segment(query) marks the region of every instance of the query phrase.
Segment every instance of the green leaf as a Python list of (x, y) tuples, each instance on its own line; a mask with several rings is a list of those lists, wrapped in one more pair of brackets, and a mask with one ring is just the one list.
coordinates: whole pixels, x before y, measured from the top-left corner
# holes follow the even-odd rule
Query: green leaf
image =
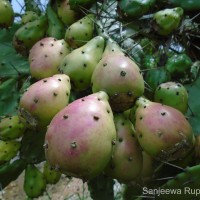
[(14, 24), (9, 30), (3, 29), (4, 30), (0, 30), (0, 78), (4, 78), (17, 77), (24, 76), (30, 74), (29, 67), (28, 59), (24, 57), (23, 57), (16, 52), (12, 45), (12, 39), (14, 34), (19, 27), (19, 25), (18, 24)]

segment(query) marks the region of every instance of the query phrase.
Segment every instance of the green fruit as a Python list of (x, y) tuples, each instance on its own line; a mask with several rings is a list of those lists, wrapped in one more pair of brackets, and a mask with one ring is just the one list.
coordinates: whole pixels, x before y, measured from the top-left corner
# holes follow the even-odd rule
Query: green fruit
[(24, 190), (26, 194), (29, 198), (34, 198), (38, 197), (43, 194), (43, 193), (46, 188), (46, 181), (43, 175), (40, 171), (36, 166), (32, 165), (29, 164), (26, 169), (25, 171), (24, 184)]
[(0, 140), (0, 164), (1, 164), (10, 160), (15, 157), (21, 145), (19, 141), (12, 140), (8, 141), (4, 141)]
[(18, 115), (13, 116), (7, 117), (6, 117), (0, 120), (0, 139), (3, 140), (9, 140), (18, 138), (22, 136), (26, 128), (26, 126), (20, 119)]
[(88, 41), (92, 39), (93, 35), (94, 27), (94, 15), (92, 14), (88, 14), (88, 15), (72, 24), (66, 31), (65, 35), (65, 39), (66, 41), (71, 47), (76, 48), (80, 47), (87, 43)]
[(155, 56), (151, 55), (145, 55), (143, 59), (142, 65), (141, 68), (144, 69), (152, 69), (157, 67), (157, 64), (158, 62)]
[(167, 9), (161, 10), (157, 12), (154, 14), (155, 26), (155, 30), (161, 35), (168, 35), (174, 31), (176, 29), (177, 29), (180, 24), (183, 14), (184, 11), (183, 10), (181, 7), (177, 7), (172, 9)]
[(47, 161), (46, 161), (43, 167), (43, 171), (44, 177), (45, 178), (47, 183), (51, 184), (55, 184), (60, 180), (61, 174), (61, 173), (53, 169)]
[(58, 1), (57, 7), (57, 11), (58, 15), (61, 20), (65, 25), (69, 26), (75, 22), (78, 16), (78, 13), (71, 9), (70, 5), (69, 4), (69, 0), (63, 0), (59, 2)]
[(188, 106), (188, 94), (186, 89), (182, 84), (174, 82), (167, 82), (159, 85), (155, 91), (154, 96), (154, 101), (157, 102), (176, 108), (184, 114), (187, 112)]
[(25, 23), (31, 22), (35, 20), (39, 17), (38, 14), (32, 11), (28, 11), (24, 13), (21, 18), (21, 23), (23, 24), (27, 24)]
[(7, 28), (11, 26), (13, 24), (14, 20), (14, 12), (12, 7), (9, 1), (7, 0), (1, 0), (0, 3), (0, 28)]
[(94, 70), (96, 66), (100, 60), (102, 56), (104, 48), (104, 39), (100, 36), (96, 36), (91, 40), (83, 46), (79, 48), (72, 51), (72, 52), (65, 56), (60, 66), (60, 72), (67, 74), (70, 78), (71, 83), (72, 85), (72, 89), (79, 91), (82, 91), (89, 88), (91, 85), (91, 78)]
[(45, 34), (47, 26), (47, 17), (42, 15), (37, 19), (31, 22), (29, 22), (24, 25), (17, 30), (14, 35), (13, 39), (13, 43), (15, 50), (25, 56), (27, 56), (30, 50), (34, 44), (45, 36)]
[(143, 15), (148, 12), (150, 8), (154, 5), (155, 1), (155, 0), (124, 0), (120, 0), (119, 3), (119, 7), (121, 10), (124, 16), (130, 18), (137, 18)]
[(175, 54), (170, 57), (170, 59), (169, 57), (165, 66), (166, 70), (174, 77), (180, 76), (184, 75), (187, 71), (189, 71), (192, 65), (192, 61), (190, 57), (184, 53), (180, 53), (182, 54)]

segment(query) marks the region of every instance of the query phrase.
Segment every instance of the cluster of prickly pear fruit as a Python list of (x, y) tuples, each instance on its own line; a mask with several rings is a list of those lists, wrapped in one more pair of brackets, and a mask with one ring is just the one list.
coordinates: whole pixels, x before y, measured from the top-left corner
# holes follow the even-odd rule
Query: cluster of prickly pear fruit
[[(113, 179), (133, 187), (134, 195), (142, 194), (140, 186), (161, 187), (157, 180), (162, 180), (162, 184), (166, 183), (165, 174), (173, 177), (180, 172), (177, 170), (188, 165), (195, 165), (194, 155), (199, 156), (199, 140), (194, 137), (200, 133), (199, 125), (193, 129), (199, 118), (198, 111), (198, 102), (191, 111), (190, 105), (193, 99), (187, 89), (192, 88), (197, 91), (200, 70), (198, 48), (195, 35), (199, 34), (198, 14), (194, 16), (180, 2), (172, 1), (155, 2), (155, 0), (142, 1), (134, 0), (129, 1), (123, 0), (117, 1), (67, 0), (49, 1), (44, 10), (39, 11), (35, 0), (25, 1), (26, 12), (22, 16), (18, 29), (11, 26), (12, 11), (2, 5), (7, 0), (1, 0), (0, 4), (0, 11), (6, 8), (7, 18), (0, 16), (0, 27), (7, 28), (14, 31), (12, 44), (16, 51), (26, 56), (28, 72), (24, 73), (20, 70), (21, 65), (7, 57), (7, 50), (2, 50), (3, 57), (10, 61), (4, 62), (0, 56), (0, 80), (3, 84), (0, 88), (2, 105), (5, 105), (7, 90), (3, 83), (12, 83), (11, 97), (13, 92), (20, 90), (15, 101), (16, 109), (9, 109), (9, 116), (1, 117), (0, 126), (0, 184), (4, 187), (19, 176), (21, 172), (25, 169), (24, 190), (28, 198), (36, 198), (43, 194), (47, 184), (55, 184), (59, 181), (61, 174), (82, 179), (88, 183), (93, 199), (114, 199)], [(179, 178), (167, 183), (162, 188), (179, 186), (193, 177), (181, 173)], [(16, 71), (17, 76), (11, 75), (2, 76), (1, 72), (7, 73), (7, 62)], [(0, 31), (0, 50), (4, 40), (6, 30)], [(189, 169), (193, 176), (198, 172), (193, 173), (193, 167)], [(37, 165), (44, 161), (42, 168)], [(103, 189), (108, 190), (102, 194)]]

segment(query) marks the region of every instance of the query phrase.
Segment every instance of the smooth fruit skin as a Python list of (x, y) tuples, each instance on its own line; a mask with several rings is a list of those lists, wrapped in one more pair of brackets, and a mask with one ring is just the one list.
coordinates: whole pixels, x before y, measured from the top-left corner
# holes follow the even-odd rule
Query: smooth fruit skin
[(48, 127), (45, 140), (45, 148), (46, 158), (52, 167), (67, 175), (80, 178), (87, 180), (99, 175), (104, 169), (110, 160), (112, 155), (114, 142), (116, 139), (116, 132), (112, 112), (107, 100), (108, 96), (105, 92), (99, 92), (74, 101), (58, 113), (53, 119)]
[(1, 0), (0, 3), (0, 28), (8, 28), (13, 24), (14, 20), (14, 12), (12, 7), (9, 1), (7, 0)]
[(188, 93), (186, 89), (182, 84), (175, 82), (167, 82), (159, 85), (155, 91), (154, 96), (154, 101), (157, 102), (173, 107), (179, 110), (180, 111), (184, 114), (187, 112), (188, 106)]
[(19, 107), (20, 114), (30, 123), (33, 121), (33, 126), (47, 126), (55, 115), (57, 113), (67, 105), (68, 105), (69, 98), (71, 86), (70, 84), (70, 80), (68, 76), (63, 74), (58, 74), (51, 77), (43, 79), (31, 85), (28, 89), (22, 96), (20, 100)]
[(176, 160), (183, 158), (194, 145), (193, 134), (192, 127), (191, 126), (185, 117), (181, 112), (174, 108), (150, 101), (142, 97), (141, 97), (135, 102), (138, 107), (136, 111), (136, 121), (135, 125), (137, 137), (140, 144), (145, 152), (156, 159), (159, 160), (169, 161)]
[(45, 37), (37, 42), (31, 49), (29, 55), (29, 59), (31, 76), (37, 79), (40, 79), (49, 77), (59, 73), (58, 68), (60, 64), (66, 55), (70, 53), (69, 45), (66, 43), (64, 39), (58, 40), (56, 38), (50, 37)]
[(104, 48), (104, 38), (100, 36), (96, 36), (91, 40), (81, 47), (74, 50), (70, 53), (64, 57), (58, 70), (62, 73), (67, 74), (70, 78), (72, 86), (72, 89), (76, 91), (82, 91), (88, 89), (91, 85), (91, 78), (96, 66), (102, 57), (103, 52)]
[(134, 103), (135, 99), (143, 94), (144, 90), (144, 81), (139, 68), (132, 60), (121, 52), (106, 54), (100, 61), (96, 67), (92, 76), (92, 88), (93, 92), (104, 91), (109, 95), (109, 101), (113, 110), (117, 112), (121, 112), (126, 110), (130, 108)]
[(135, 136), (135, 130), (132, 123), (122, 114), (116, 114), (114, 117), (115, 124), (117, 132), (117, 139), (112, 158), (107, 168), (106, 173), (109, 176), (121, 182), (127, 183), (136, 180), (138, 176), (139, 176), (142, 170), (143, 159), (142, 156), (142, 150)]

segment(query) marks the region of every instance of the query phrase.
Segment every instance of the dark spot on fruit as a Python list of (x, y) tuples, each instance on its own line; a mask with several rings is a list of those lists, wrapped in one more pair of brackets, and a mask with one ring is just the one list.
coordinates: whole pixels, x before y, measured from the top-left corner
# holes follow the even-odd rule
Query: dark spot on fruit
[(72, 143), (71, 141), (71, 146), (74, 150), (77, 146), (77, 143), (74, 141)]
[(125, 71), (121, 71), (120, 75), (123, 77), (127, 76), (126, 75), (126, 72)]
[(162, 88), (159, 86), (158, 89), (159, 90)]
[(140, 117), (140, 120), (144, 119), (142, 118), (144, 117)]
[(58, 94), (54, 92), (53, 95), (55, 96), (59, 95)]
[(176, 85), (179, 87), (181, 87), (181, 85), (179, 84)]
[(68, 115), (64, 115), (63, 117), (64, 119), (68, 119)]
[(81, 80), (78, 82), (82, 83), (85, 81)]
[(67, 91), (66, 95), (69, 96), (69, 93)]
[(104, 67), (107, 66), (107, 63), (104, 63), (103, 65)]
[(84, 67), (87, 67), (87, 64), (83, 64)]
[(60, 77), (58, 80), (59, 81), (61, 81)]
[(162, 112), (161, 115), (164, 116), (166, 115), (166, 112)]
[(48, 80), (43, 80), (44, 83), (48, 82), (46, 81)]
[(142, 138), (144, 136), (141, 134), (139, 134), (139, 138)]
[(144, 110), (146, 107), (147, 106), (144, 106)]
[(46, 142), (43, 146), (44, 149), (48, 149), (48, 144)]
[(121, 138), (119, 138), (118, 141), (121, 142), (124, 140)]
[(54, 46), (53, 42), (51, 45), (52, 46)]
[(123, 126), (126, 124), (123, 122), (120, 124)]
[(9, 128), (11, 129), (12, 127), (10, 124)]
[(99, 101), (102, 99), (98, 98), (98, 102)]
[(48, 56), (47, 57), (46, 53), (44, 57), (47, 58)]
[(163, 133), (159, 131), (157, 134), (158, 134), (158, 137), (160, 137), (164, 134)]
[(116, 145), (116, 140), (112, 140), (112, 145)]
[(44, 46), (44, 45), (41, 41), (40, 46)]
[(171, 88), (167, 87), (167, 91), (168, 90)]
[(86, 52), (83, 51), (80, 53), (84, 54)]
[(80, 24), (82, 24), (82, 21), (80, 21)]
[(93, 116), (93, 119), (96, 121), (100, 120), (99, 119), (99, 117), (97, 116)]
[(176, 95), (179, 95), (179, 92), (176, 92)]
[(130, 161), (134, 160), (132, 159), (134, 158), (130, 156), (128, 159)]
[(34, 99), (34, 102), (37, 103), (38, 103), (39, 100), (38, 99)]
[(83, 98), (82, 101), (85, 101)]
[(98, 48), (101, 46), (97, 45), (97, 49)]
[(60, 55), (63, 55), (63, 52), (60, 52)]

